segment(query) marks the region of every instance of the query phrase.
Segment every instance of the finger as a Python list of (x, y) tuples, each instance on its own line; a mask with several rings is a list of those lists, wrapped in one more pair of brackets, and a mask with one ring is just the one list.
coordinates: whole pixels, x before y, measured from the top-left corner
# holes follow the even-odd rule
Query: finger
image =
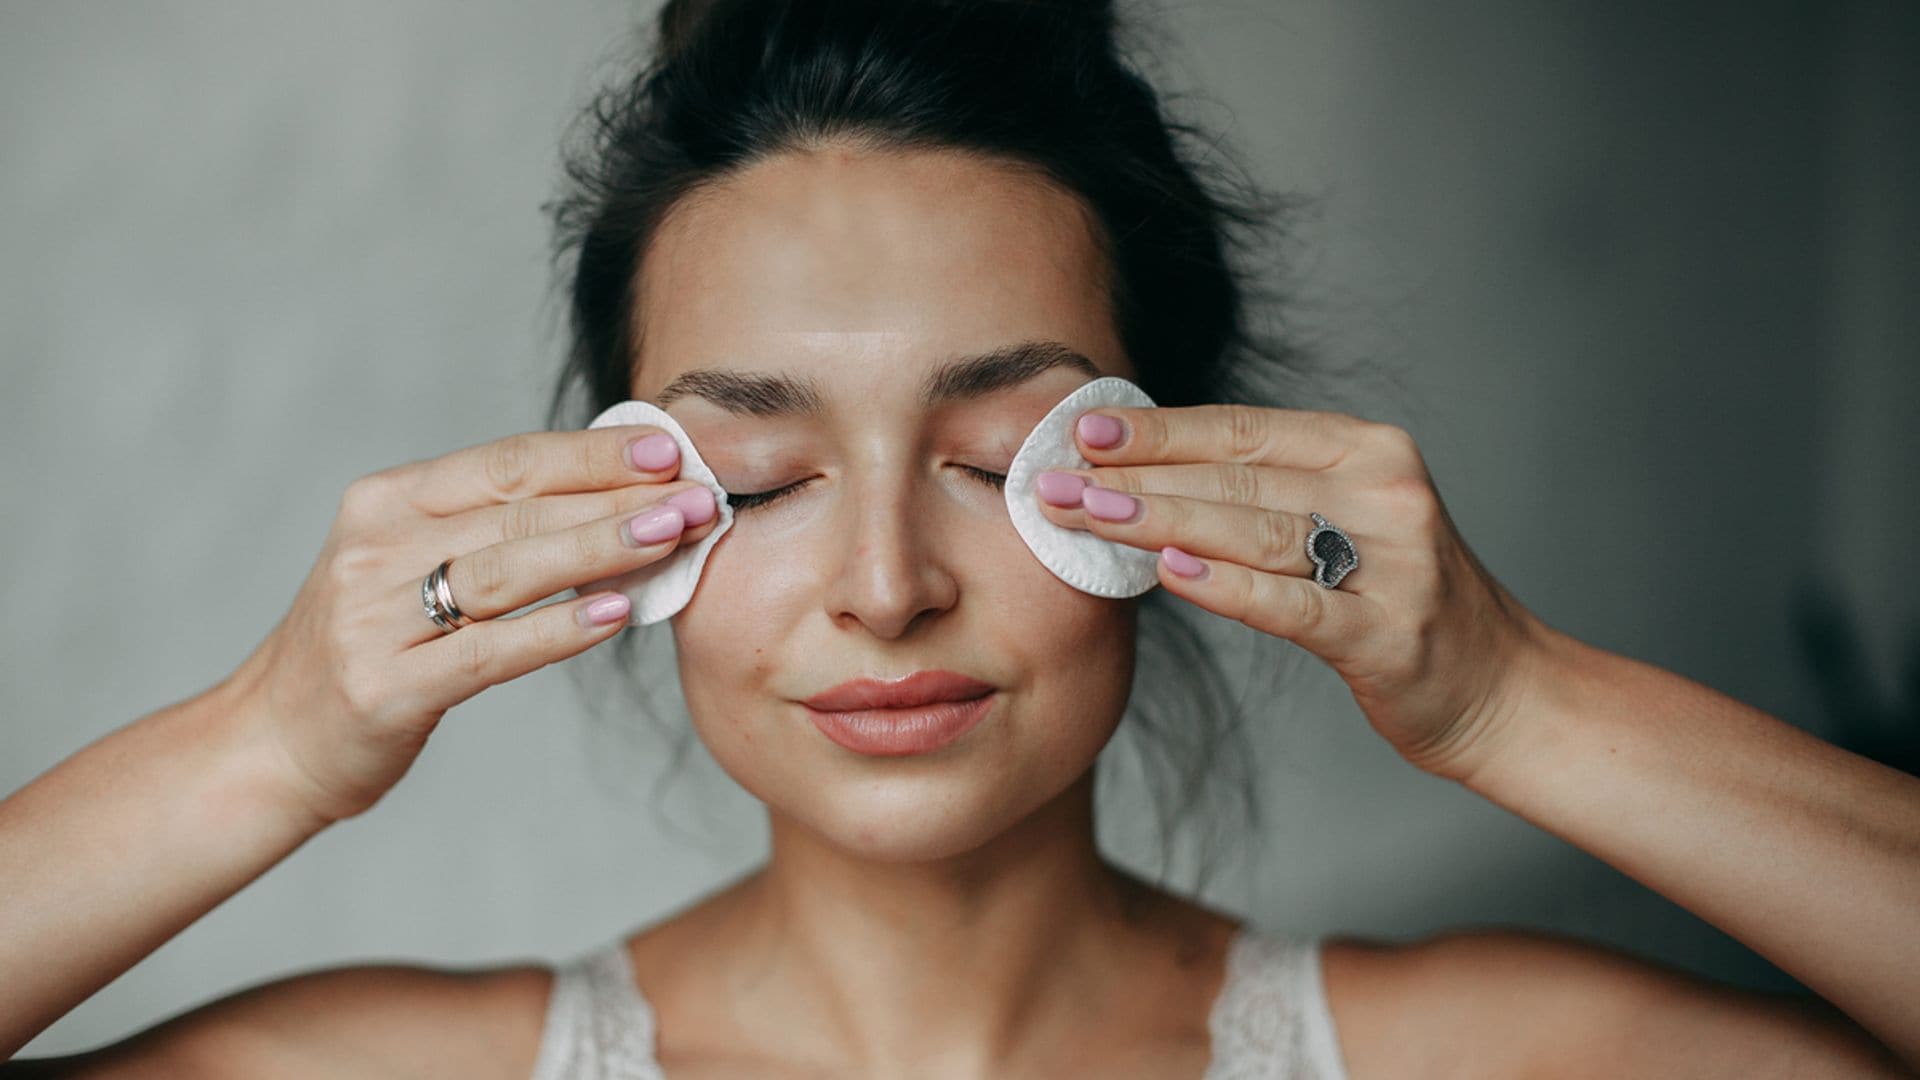
[(1161, 494), (1271, 508), (1319, 506), (1326, 487), (1321, 473), (1290, 467), (1211, 462), (1136, 466), (1116, 466), (1069, 470), (1047, 470), (1075, 475), (1105, 489), (1136, 494)]
[[(674, 500), (662, 500), (633, 514), (598, 520), (568, 530), (497, 543), (454, 559), (447, 571), (447, 584), (461, 613), (477, 620), (495, 619), (566, 589), (623, 574), (668, 556), (680, 546), (709, 534), (718, 521), (709, 492), (704, 487), (693, 487)], [(421, 610), (421, 581), (410, 581), (397, 587), (392, 610), (408, 610), (407, 596), (417, 621), (413, 628), (414, 642), (428, 640), (442, 632)], [(688, 526), (689, 515), (702, 519), (698, 525)]]
[(678, 480), (663, 484), (640, 483), (605, 491), (539, 496), (473, 509), (439, 519), (438, 543), (447, 552), (473, 552), (494, 543), (563, 531), (592, 521), (637, 511), (681, 492), (705, 486), (694, 480)]
[[(1378, 625), (1378, 608), (1368, 599), (1342, 588), (1328, 589), (1307, 578), (1262, 572), (1232, 562), (1195, 556), (1177, 550), (1163, 551), (1156, 565), (1164, 588), (1206, 609), (1266, 633), (1291, 640), (1333, 664), (1343, 664), (1364, 653)], [(1196, 564), (1201, 568), (1198, 578), (1175, 572), (1175, 566), (1189, 567)]]
[(1225, 560), (1268, 573), (1311, 576), (1314, 568), (1304, 541), (1316, 525), (1308, 516), (1243, 504), (1165, 495), (1132, 495), (1095, 486), (1083, 490), (1081, 508), (1066, 510), (1048, 508), (1059, 514), (1079, 514), (1078, 526), (1104, 538), (1155, 552), (1170, 545), (1196, 555)]
[[(524, 432), (458, 450), (436, 458), (395, 467), (385, 473), (407, 501), (420, 512), (440, 516), (543, 494), (605, 490), (644, 481), (660, 482), (675, 478), (679, 467), (678, 448), (672, 437), (654, 425), (622, 425), (574, 431)], [(635, 447), (642, 456), (639, 465), (634, 460)], [(646, 441), (654, 435), (665, 441)]]
[[(488, 688), (577, 654), (614, 635), (626, 624), (628, 599), (617, 593), (600, 593), (548, 604), (520, 616), (473, 623), (403, 651), (395, 662), (397, 677), (413, 697), (406, 703), (419, 712), (441, 712)], [(585, 614), (604, 600), (603, 623), (592, 623)]]
[[(1194, 406), (1153, 408), (1102, 407), (1085, 412), (1075, 423), (1076, 445), (1093, 465), (1195, 462), (1234, 462), (1322, 470), (1339, 462), (1358, 442), (1366, 421), (1346, 414), (1327, 411), (1256, 407), (1237, 404), (1211, 404)], [(1119, 422), (1117, 427), (1088, 417), (1108, 417)]]

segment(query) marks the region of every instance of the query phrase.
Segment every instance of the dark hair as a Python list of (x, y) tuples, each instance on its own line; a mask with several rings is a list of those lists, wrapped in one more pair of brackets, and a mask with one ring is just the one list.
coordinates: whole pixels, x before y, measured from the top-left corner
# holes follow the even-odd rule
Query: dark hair
[[(566, 190), (549, 208), (556, 228), (555, 263), (566, 284), (571, 346), (547, 414), (549, 428), (575, 428), (629, 395), (642, 327), (635, 324), (637, 271), (652, 233), (679, 199), (759, 159), (841, 138), (877, 147), (960, 149), (1031, 167), (1083, 199), (1099, 226), (1117, 329), (1142, 387), (1163, 407), (1222, 402), (1293, 404), (1309, 382), (1300, 353), (1280, 332), (1275, 294), (1261, 294), (1271, 327), (1255, 329), (1255, 260), (1292, 204), (1244, 180), (1216, 139), (1171, 118), (1149, 81), (1124, 57), (1111, 4), (1100, 0), (714, 0), (705, 4), (672, 0), (660, 13), (654, 52), (631, 78), (600, 92), (582, 114), (565, 155)], [(1115, 744), (1132, 744), (1157, 808), (1163, 881), (1174, 835), (1205, 798), (1224, 797), (1240, 812), (1239, 836), (1258, 820), (1254, 770), (1243, 726), (1268, 719), (1274, 698), (1261, 696), (1251, 717), (1223, 693), (1229, 682), (1215, 646), (1190, 618), (1222, 622), (1157, 589), (1143, 596), (1134, 692)], [(637, 633), (629, 631), (615, 644), (620, 667), (634, 672)], [(676, 724), (675, 766), (689, 747), (685, 726)], [(1279, 669), (1270, 656), (1254, 661), (1269, 674)]]

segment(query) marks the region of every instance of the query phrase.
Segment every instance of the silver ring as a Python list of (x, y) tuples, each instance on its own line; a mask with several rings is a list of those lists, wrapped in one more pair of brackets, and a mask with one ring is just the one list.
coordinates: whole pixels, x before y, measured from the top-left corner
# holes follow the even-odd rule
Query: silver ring
[(453, 598), (447, 579), (447, 570), (453, 560), (449, 558), (436, 567), (425, 579), (422, 586), (422, 600), (427, 617), (446, 633), (477, 621), (460, 611)]
[(1358, 567), (1357, 549), (1349, 536), (1315, 511), (1311, 516), (1317, 527), (1310, 532), (1306, 540), (1306, 552), (1315, 565), (1314, 580), (1325, 588), (1337, 588), (1342, 579)]

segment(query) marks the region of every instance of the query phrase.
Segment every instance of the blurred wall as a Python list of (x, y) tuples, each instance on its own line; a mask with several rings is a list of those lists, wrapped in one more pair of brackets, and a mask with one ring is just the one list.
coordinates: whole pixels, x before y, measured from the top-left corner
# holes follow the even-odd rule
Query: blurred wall
[[(1297, 319), (1329, 356), (1372, 360), (1400, 373), (1399, 386), (1354, 386), (1365, 413), (1412, 429), (1468, 541), (1525, 604), (1575, 636), (1689, 675), (1839, 742), (1859, 736), (1797, 630), (1812, 595), (1853, 666), (1837, 688), (1897, 716), (1896, 677), (1920, 649), (1920, 572), (1906, 556), (1920, 521), (1916, 113), (1920, 10), (1900, 2), (1686, 5), (1196, 0), (1175, 5), (1159, 68), (1203, 121), (1222, 125), (1266, 183), (1316, 198), (1293, 251)], [(362, 473), (537, 426), (559, 350), (539, 203), (554, 191), (557, 135), (638, 14), (614, 3), (101, 3), (0, 5), (0, 471), (0, 599), (0, 791), (11, 791), (106, 731), (218, 681), (277, 620), (312, 562), (344, 486)], [(751, 800), (721, 782), (695, 805), (717, 838), (693, 843), (646, 813), (647, 762), (604, 752), (564, 671), (548, 668), (453, 711), (406, 780), (372, 812), (323, 834), (43, 1034), (28, 1056), (94, 1047), (234, 988), (313, 966), (386, 958), (461, 965), (562, 957), (664, 915), (758, 861), (765, 839)], [(1275, 706), (1264, 855), (1210, 898), (1276, 929), (1411, 937), (1465, 924), (1509, 923), (1571, 932), (1748, 986), (1791, 987), (1772, 966), (1637, 883), (1495, 806), (1411, 769), (1369, 731), (1337, 679), (1314, 663)]]

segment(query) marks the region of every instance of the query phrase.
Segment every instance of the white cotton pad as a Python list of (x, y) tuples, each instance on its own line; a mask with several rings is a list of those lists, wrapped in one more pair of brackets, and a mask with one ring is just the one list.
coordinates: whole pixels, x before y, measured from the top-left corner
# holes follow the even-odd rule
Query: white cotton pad
[(1154, 401), (1136, 384), (1118, 377), (1103, 377), (1084, 384), (1058, 403), (1031, 431), (1011, 463), (1004, 488), (1007, 507), (1016, 530), (1038, 560), (1063, 581), (1084, 592), (1103, 597), (1124, 598), (1143, 594), (1158, 585), (1157, 552), (1115, 542), (1087, 531), (1057, 525), (1042, 514), (1035, 491), (1038, 473), (1052, 469), (1086, 469), (1093, 465), (1078, 451), (1073, 426), (1081, 413), (1097, 407), (1154, 407)]
[(627, 625), (648, 625), (668, 618), (687, 606), (712, 547), (730, 528), (734, 517), (725, 492), (681, 426), (671, 415), (651, 403), (631, 400), (611, 406), (590, 422), (589, 429), (620, 425), (653, 424), (674, 438), (680, 453), (678, 479), (698, 481), (714, 493), (718, 523), (697, 543), (683, 544), (663, 558), (631, 572), (578, 587), (580, 595), (603, 590), (619, 591), (632, 601)]

